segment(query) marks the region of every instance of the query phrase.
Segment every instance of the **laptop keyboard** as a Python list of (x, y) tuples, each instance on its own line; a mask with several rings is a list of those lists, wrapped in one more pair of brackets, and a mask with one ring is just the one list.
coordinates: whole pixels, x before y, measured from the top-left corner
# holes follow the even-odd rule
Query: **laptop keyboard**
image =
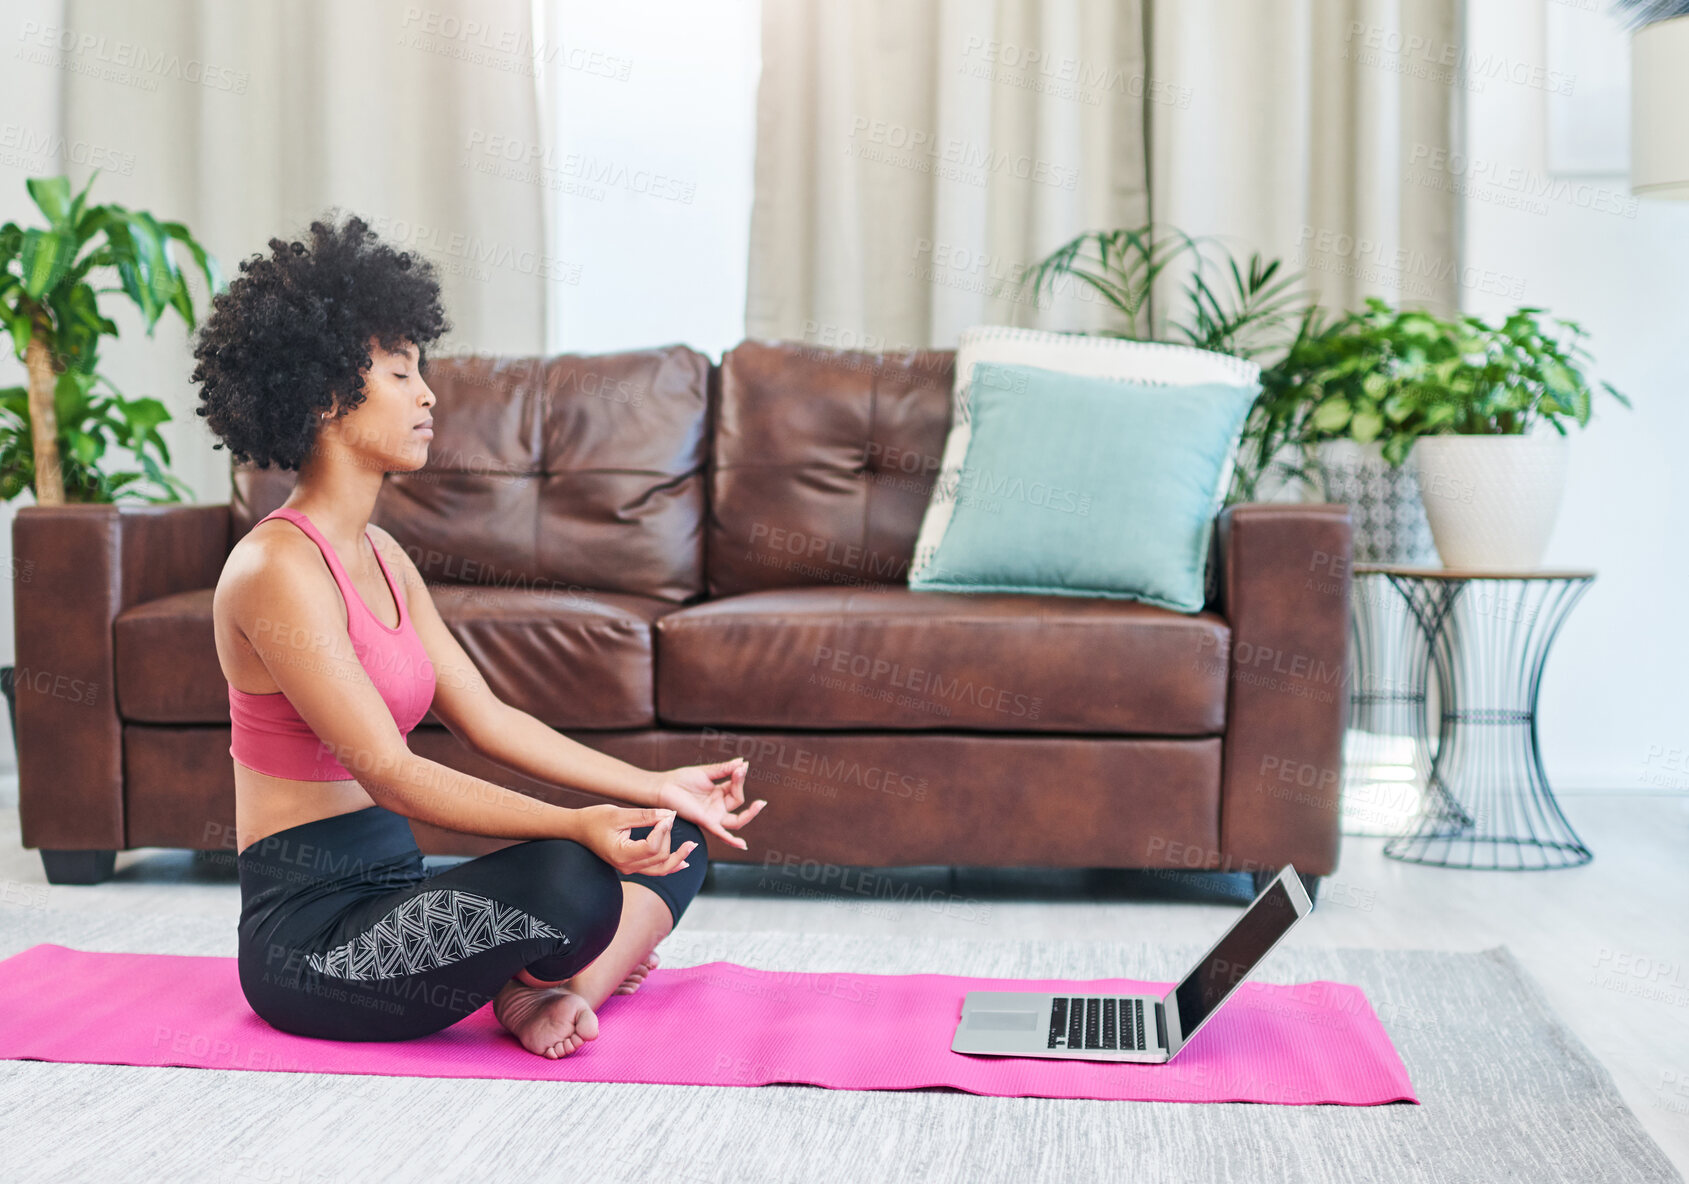
[(1048, 1040), (1048, 1048), (1065, 1047), (1069, 1049), (1136, 1051), (1146, 1050), (1143, 1000), (1134, 998), (1076, 997), (1056, 997), (1052, 1003)]

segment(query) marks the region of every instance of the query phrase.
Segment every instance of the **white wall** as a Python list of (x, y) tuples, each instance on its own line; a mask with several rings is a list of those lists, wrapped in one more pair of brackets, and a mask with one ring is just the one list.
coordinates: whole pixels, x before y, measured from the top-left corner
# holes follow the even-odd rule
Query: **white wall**
[[(1633, 412), (1605, 399), (1588, 429), (1573, 436), (1565, 501), (1545, 562), (1549, 566), (1594, 568), (1599, 577), (1565, 626), (1545, 669), (1539, 725), (1544, 759), (1552, 783), (1566, 790), (1689, 790), (1689, 612), (1689, 548), (1684, 545), (1689, 489), (1681, 462), (1689, 421), (1689, 202), (1631, 199), (1625, 175), (1560, 178), (1548, 174), (1545, 88), (1491, 81), (1466, 93), (1469, 163), (1464, 168), (1465, 263), (1522, 280), (1523, 298), (1513, 299), (1468, 288), (1462, 295), (1468, 311), (1492, 318), (1525, 303), (1577, 321), (1590, 331), (1597, 373), (1633, 399)], [(1468, 5), (1466, 55), (1476, 61), (1491, 53), (1546, 66), (1545, 11), (1558, 0), (1485, 0)], [(1572, 4), (1576, 19), (1609, 19)]]

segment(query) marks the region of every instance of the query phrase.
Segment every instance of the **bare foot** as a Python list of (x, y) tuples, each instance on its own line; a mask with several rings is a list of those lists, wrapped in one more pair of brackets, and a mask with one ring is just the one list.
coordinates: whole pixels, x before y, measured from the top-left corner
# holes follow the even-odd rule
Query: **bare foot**
[(659, 964), (659, 956), (654, 949), (642, 962), (635, 966), (622, 983), (613, 993), (617, 994), (631, 994), (636, 991), (650, 971)]
[(599, 1033), (596, 1015), (583, 997), (561, 987), (535, 988), (513, 978), (502, 987), (493, 1002), (494, 1016), (531, 1052), (554, 1059), (573, 1053), (585, 1040), (595, 1039)]

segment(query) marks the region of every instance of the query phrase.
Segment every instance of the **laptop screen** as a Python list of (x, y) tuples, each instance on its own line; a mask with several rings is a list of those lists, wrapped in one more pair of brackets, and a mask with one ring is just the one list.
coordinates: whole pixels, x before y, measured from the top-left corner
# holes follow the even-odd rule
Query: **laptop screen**
[(1187, 1039), (1261, 959), (1274, 944), (1298, 919), (1296, 908), (1282, 880), (1275, 880), (1271, 887), (1244, 913), (1204, 961), (1178, 985), (1176, 997), (1181, 1032)]

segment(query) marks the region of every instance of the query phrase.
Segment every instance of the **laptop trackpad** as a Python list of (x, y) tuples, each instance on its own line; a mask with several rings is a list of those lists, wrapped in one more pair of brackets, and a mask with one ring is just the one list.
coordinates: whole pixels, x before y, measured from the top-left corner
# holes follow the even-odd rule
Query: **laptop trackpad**
[(973, 1011), (968, 1014), (968, 1028), (975, 1030), (1014, 1031), (1029, 1031), (1038, 1027), (1040, 1020), (1039, 1013), (1030, 1011)]

